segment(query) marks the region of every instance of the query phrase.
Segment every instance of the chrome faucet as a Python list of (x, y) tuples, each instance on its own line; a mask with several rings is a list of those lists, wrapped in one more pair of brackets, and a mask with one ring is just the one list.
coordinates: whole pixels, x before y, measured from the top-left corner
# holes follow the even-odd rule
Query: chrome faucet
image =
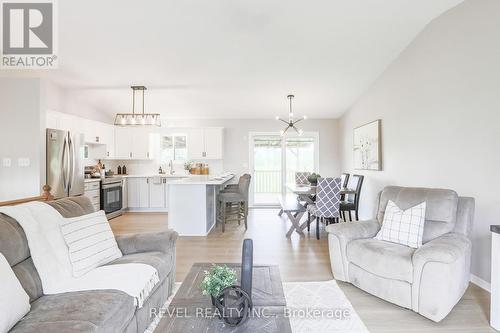
[(169, 169), (169, 174), (172, 175), (174, 174), (173, 166), (173, 162), (174, 161), (170, 160), (168, 165)]

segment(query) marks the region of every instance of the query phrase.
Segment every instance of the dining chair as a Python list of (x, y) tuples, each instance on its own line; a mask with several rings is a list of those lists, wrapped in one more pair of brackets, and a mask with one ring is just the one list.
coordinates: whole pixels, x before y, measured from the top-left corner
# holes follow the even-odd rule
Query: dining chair
[(329, 221), (335, 222), (339, 222), (340, 213), (339, 210), (341, 186), (341, 178), (319, 178), (318, 180), (316, 198), (316, 202), (307, 206), (308, 215), (307, 226), (308, 231), (310, 231), (310, 223), (316, 218), (316, 237), (319, 241), (319, 225), (320, 221), (325, 221), (327, 225)]
[(359, 221), (359, 216), (358, 212), (359, 208), (359, 203), (362, 185), (363, 184), (364, 176), (362, 175), (352, 175), (349, 180), (347, 188), (350, 189), (354, 189), (355, 193), (345, 195), (345, 199), (340, 202), (340, 210), (343, 220), (346, 221), (346, 216), (345, 212), (348, 212), (349, 217), (349, 221), (353, 221), (352, 220), (351, 210), (355, 212), (355, 219)]
[(311, 174), (311, 172), (295, 172), (295, 183), (298, 185), (310, 185), (308, 178)]
[(341, 187), (343, 188), (347, 188), (348, 183), (350, 176), (350, 174), (348, 173), (342, 173), (340, 177), (341, 179)]

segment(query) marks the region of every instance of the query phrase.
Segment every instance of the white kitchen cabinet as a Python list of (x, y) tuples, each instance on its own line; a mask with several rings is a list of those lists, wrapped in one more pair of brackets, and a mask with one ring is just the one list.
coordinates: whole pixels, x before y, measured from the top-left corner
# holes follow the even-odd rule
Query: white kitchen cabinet
[(115, 130), (115, 152), (114, 150), (115, 159), (140, 159), (145, 160), (154, 158), (154, 153), (152, 147), (152, 139), (153, 135), (146, 129), (142, 128), (138, 128), (116, 127)]
[(188, 131), (187, 142), (187, 151), (188, 159), (200, 159), (204, 158), (205, 147), (204, 142), (204, 129), (192, 129)]
[(223, 159), (223, 128), (205, 128), (204, 131), (205, 153), (205, 159)]
[(129, 208), (149, 208), (149, 183), (148, 178), (127, 178), (127, 200)]
[(127, 208), (128, 210), (128, 180), (127, 178), (123, 178), (122, 182), (123, 186), (122, 191), (122, 209), (126, 210)]
[(133, 135), (132, 156), (133, 159), (149, 159), (153, 157), (150, 148), (150, 134), (147, 129), (139, 128), (135, 128), (131, 130)]
[(46, 128), (53, 129), (59, 129), (58, 126), (59, 121), (58, 117), (57, 112), (51, 111), (47, 111), (46, 116)]
[(81, 125), (82, 118), (72, 115), (55, 111), (46, 111), (46, 128), (58, 129), (59, 130), (71, 131), (77, 133), (83, 133), (83, 129)]
[(114, 125), (106, 124), (102, 124), (102, 135), (101, 133), (102, 143), (106, 146), (105, 153), (105, 157), (103, 158), (111, 159), (115, 158), (115, 134), (114, 136), (115, 127)]
[(100, 132), (100, 127), (101, 127), (99, 122), (87, 119), (82, 119), (82, 121), (81, 125), (83, 129), (84, 139), (86, 143), (91, 144), (100, 144), (101, 142)]
[(187, 142), (188, 158), (197, 160), (202, 159), (223, 159), (223, 128), (200, 128), (198, 129), (191, 129), (188, 134)]
[(165, 208), (165, 191), (166, 183), (164, 178), (159, 179), (160, 181), (159, 183), (155, 183), (153, 178), (149, 178), (149, 207), (152, 208)]
[(115, 159), (130, 159), (132, 152), (133, 138), (131, 134), (130, 129), (125, 127), (115, 127)]
[(91, 120), (85, 119), (83, 123), (85, 142), (93, 146), (93, 154), (95, 158), (100, 159), (113, 159), (115, 154), (115, 136), (114, 132), (115, 130), (113, 125), (108, 124)]

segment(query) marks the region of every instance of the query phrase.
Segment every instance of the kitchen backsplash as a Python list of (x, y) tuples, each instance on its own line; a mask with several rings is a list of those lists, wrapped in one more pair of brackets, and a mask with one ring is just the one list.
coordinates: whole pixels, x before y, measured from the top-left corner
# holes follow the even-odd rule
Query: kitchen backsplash
[[(128, 174), (154, 174), (158, 173), (160, 165), (162, 167), (163, 171), (167, 173), (169, 169), (167, 164), (160, 164), (156, 161), (152, 160), (151, 161), (143, 160), (102, 160), (107, 170), (111, 169), (116, 174), (118, 166), (126, 166)], [(224, 172), (223, 165), (223, 161), (219, 160), (203, 161), (193, 161), (198, 162), (208, 163), (209, 169), (209, 174), (214, 175), (220, 174)], [(185, 174), (186, 172), (184, 169), (184, 162), (174, 161), (173, 169), (176, 174)]]

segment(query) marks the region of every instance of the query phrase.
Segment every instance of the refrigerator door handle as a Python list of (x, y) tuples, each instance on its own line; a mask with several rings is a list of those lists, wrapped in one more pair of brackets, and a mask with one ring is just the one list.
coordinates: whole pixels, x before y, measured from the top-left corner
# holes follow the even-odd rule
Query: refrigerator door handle
[(71, 135), (69, 135), (69, 148), (70, 168), (70, 180), (68, 186), (68, 190), (71, 190), (72, 186), (74, 182), (75, 172), (75, 154), (74, 143), (72, 139), (71, 140)]
[(68, 181), (67, 177), (68, 177), (67, 173), (68, 147), (68, 138), (66, 135), (64, 138), (62, 152), (62, 161), (61, 165), (63, 182), (64, 191), (68, 193)]

